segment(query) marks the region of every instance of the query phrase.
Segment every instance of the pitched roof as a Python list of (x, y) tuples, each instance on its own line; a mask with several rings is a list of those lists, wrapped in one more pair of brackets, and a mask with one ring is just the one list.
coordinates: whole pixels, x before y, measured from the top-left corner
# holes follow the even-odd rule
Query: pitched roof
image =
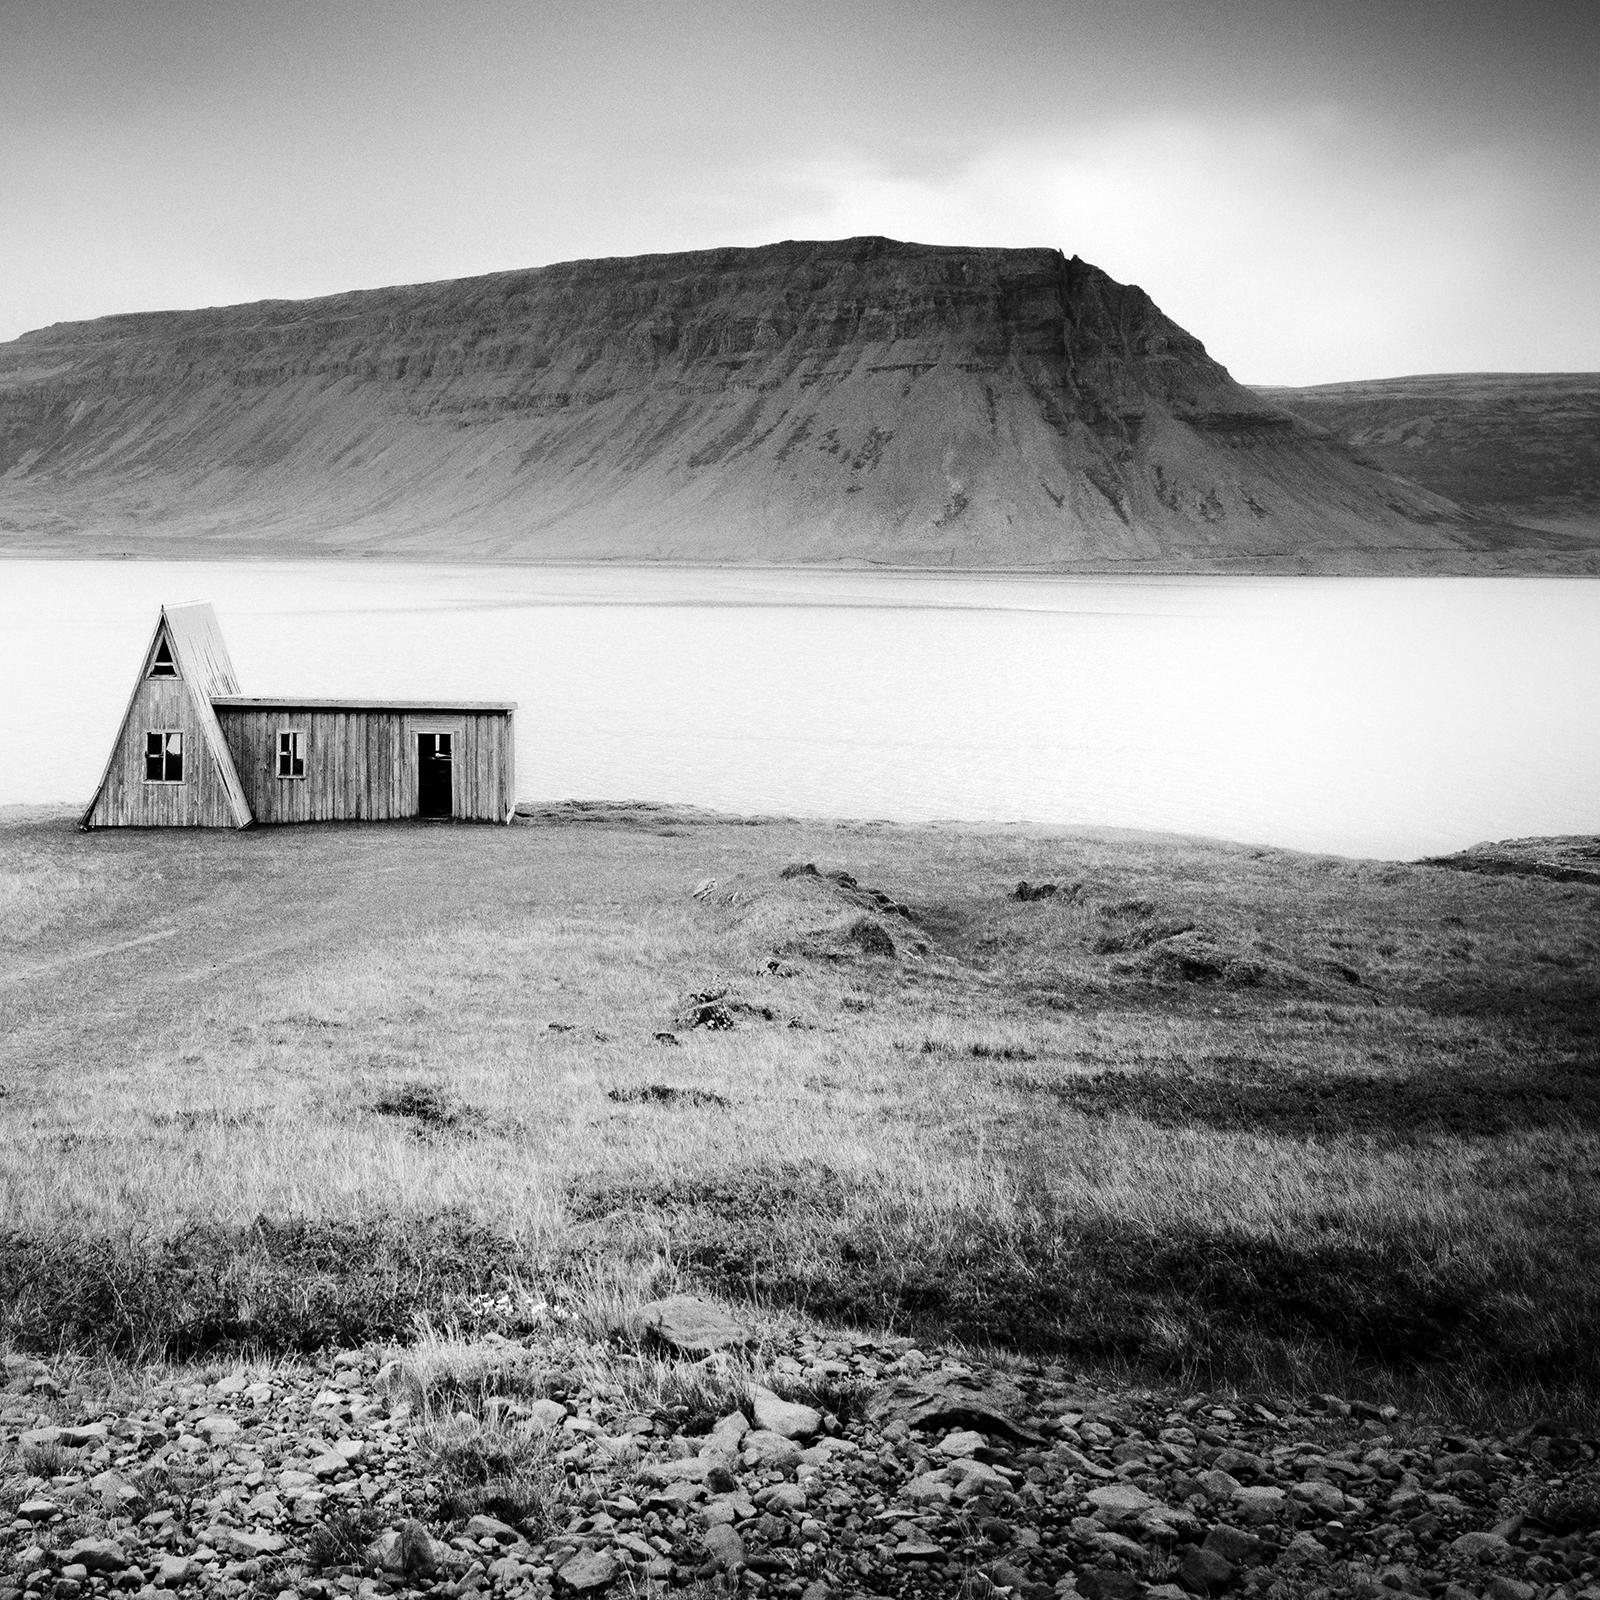
[(212, 699), (219, 694), (238, 694), (238, 682), (212, 605), (204, 601), (162, 609), (161, 622), (167, 627), (181, 676), (190, 686), (193, 703), (207, 744), (214, 759), (237, 826), (248, 827), (254, 819), (215, 712)]
[(86, 827), (108, 778), (139, 689), (150, 670), (160, 638), (165, 634), (174, 657), (178, 676), (188, 692), (202, 735), (216, 766), (235, 826), (248, 827), (254, 820), (213, 706), (213, 695), (237, 694), (238, 684), (212, 605), (201, 602), (161, 609), (107, 763), (82, 819)]
[(220, 695), (238, 695), (239, 686), (213, 607), (207, 601), (162, 608), (162, 615), (180, 662), (180, 670), (209, 701)]

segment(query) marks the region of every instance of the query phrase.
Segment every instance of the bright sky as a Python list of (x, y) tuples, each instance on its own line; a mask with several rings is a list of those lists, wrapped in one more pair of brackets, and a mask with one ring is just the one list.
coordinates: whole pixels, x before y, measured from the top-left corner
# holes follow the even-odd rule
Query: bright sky
[(1141, 286), (1244, 381), (1308, 383), (1438, 370), (1600, 370), (1600, 0), (292, 0), (0, 0), (0, 339), (52, 322), (122, 311), (296, 297), (592, 257), (871, 233), (938, 243), (1057, 246)]

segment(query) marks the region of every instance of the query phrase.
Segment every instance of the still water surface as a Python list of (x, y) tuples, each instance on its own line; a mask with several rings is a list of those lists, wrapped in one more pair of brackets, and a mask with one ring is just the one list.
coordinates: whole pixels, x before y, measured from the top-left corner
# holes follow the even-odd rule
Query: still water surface
[(518, 700), (518, 793), (525, 798), (649, 798), (747, 812), (1099, 824), (1174, 830), (1343, 853), (1406, 857), (1514, 835), (1600, 831), (1600, 582), (1553, 579), (1058, 578), (727, 570), (490, 568), (378, 563), (173, 563), (0, 561), (0, 803), (85, 800), (97, 779), (160, 602), (214, 601), (245, 693)]

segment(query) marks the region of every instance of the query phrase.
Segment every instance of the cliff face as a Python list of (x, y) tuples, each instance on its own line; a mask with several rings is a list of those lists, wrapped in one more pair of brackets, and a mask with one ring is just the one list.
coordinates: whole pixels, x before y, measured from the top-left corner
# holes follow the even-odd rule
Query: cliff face
[(1141, 292), (1057, 251), (936, 248), (868, 238), (589, 262), (312, 300), (115, 317), (45, 329), (0, 347), (0, 544), (15, 549), (378, 552), (473, 557), (891, 562), (917, 565), (1252, 564), (1299, 556), (1334, 567), (1397, 548), (1445, 553), (1481, 547), (1486, 535), (1446, 500), (1356, 461), (1344, 446), (1239, 385)]

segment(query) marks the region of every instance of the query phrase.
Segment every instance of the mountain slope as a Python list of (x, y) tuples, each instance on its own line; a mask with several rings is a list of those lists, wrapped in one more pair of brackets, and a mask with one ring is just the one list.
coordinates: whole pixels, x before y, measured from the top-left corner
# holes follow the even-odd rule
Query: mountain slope
[(15, 549), (269, 554), (296, 551), (549, 559), (860, 561), (942, 566), (1307, 565), (1338, 569), (1413, 562), (1452, 565), (1506, 541), (1503, 528), (1353, 459), (1348, 449), (1239, 385), (1142, 293), (1059, 251), (936, 248), (868, 238), (566, 264), (450, 282), (192, 312), (130, 315), (47, 328), (0, 347), (0, 546)]
[(1302, 388), (1258, 388), (1255, 393), (1348, 440), (1365, 458), (1465, 505), (1518, 522), (1591, 534), (1600, 540), (1600, 374), (1490, 374), (1433, 375)]

